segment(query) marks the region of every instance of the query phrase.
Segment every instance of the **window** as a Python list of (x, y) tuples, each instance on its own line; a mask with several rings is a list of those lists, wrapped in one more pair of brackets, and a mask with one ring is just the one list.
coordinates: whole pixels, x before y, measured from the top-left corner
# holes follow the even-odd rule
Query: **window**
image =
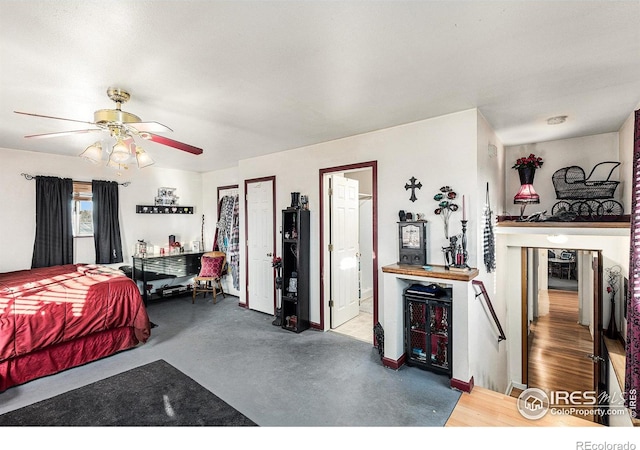
[(93, 236), (93, 214), (92, 191), (92, 183), (73, 181), (73, 237), (89, 237)]

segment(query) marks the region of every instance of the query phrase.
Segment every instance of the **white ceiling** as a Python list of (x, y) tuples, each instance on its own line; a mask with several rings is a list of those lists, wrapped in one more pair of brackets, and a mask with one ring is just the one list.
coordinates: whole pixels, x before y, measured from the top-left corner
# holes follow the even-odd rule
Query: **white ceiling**
[[(158, 165), (202, 172), (235, 166), (238, 160), (362, 133), (478, 107), (506, 146), (616, 131), (640, 103), (640, 1), (203, 1), (119, 0), (111, 1), (63, 0), (51, 1), (1, 0), (0, 9), (0, 147), (75, 156), (96, 139), (94, 134), (41, 139), (25, 139), (23, 135), (82, 129), (82, 124), (13, 114), (15, 110), (92, 122), (94, 110), (115, 107), (105, 92), (110, 85), (130, 91), (132, 98), (122, 108), (148, 121), (157, 121), (175, 130), (166, 136), (205, 149), (199, 157), (154, 143), (144, 145)], [(547, 117), (569, 115), (565, 125), (546, 126)]]

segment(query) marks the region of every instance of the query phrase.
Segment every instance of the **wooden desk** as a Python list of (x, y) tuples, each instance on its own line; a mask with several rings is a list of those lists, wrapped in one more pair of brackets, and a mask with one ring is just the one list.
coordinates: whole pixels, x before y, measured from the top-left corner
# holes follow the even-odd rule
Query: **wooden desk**
[(132, 279), (137, 282), (142, 281), (143, 299), (146, 306), (149, 299), (146, 285), (148, 281), (191, 276), (199, 274), (200, 268), (200, 259), (204, 252), (186, 252), (163, 255), (139, 256), (133, 256)]

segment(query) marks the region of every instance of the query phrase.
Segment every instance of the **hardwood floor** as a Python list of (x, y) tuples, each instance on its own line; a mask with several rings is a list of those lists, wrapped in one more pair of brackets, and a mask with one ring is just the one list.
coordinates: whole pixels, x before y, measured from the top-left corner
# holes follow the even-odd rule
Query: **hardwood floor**
[[(578, 325), (578, 301), (577, 292), (569, 291), (550, 290), (540, 292), (540, 315), (531, 328), (529, 343), (529, 387), (536, 387), (546, 391), (553, 390), (581, 391), (593, 389), (593, 363), (585, 356), (592, 352), (592, 339), (587, 326)], [(548, 414), (537, 420), (531, 420), (523, 417), (517, 409), (517, 397), (520, 391), (514, 393), (510, 396), (476, 386), (470, 394), (463, 394), (447, 423), (447, 427), (464, 426), (468, 427), (509, 426), (601, 426), (593, 422), (593, 415), (577, 416), (564, 416)]]
[(578, 417), (569, 415), (564, 416), (547, 414), (539, 420), (533, 420), (523, 417), (517, 409), (517, 398), (476, 386), (471, 393), (463, 393), (444, 427), (598, 427), (602, 425)]
[[(586, 356), (593, 353), (593, 341), (588, 326), (578, 324), (578, 293), (573, 291), (553, 290), (541, 290), (539, 294), (539, 302), (548, 313), (540, 316), (531, 326), (531, 331), (529, 337), (529, 356), (528, 387), (539, 388), (547, 392), (552, 390), (572, 392), (579, 391), (590, 391), (594, 389), (593, 373), (595, 364)], [(594, 414), (588, 414), (584, 417), (592, 420)]]

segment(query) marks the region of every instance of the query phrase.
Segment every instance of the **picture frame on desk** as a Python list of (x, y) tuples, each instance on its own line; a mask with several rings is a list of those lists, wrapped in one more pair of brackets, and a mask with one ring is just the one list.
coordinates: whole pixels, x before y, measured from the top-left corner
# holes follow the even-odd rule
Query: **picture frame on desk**
[(192, 241), (191, 245), (192, 249), (192, 252), (200, 252), (201, 250), (201, 245), (200, 241)]

